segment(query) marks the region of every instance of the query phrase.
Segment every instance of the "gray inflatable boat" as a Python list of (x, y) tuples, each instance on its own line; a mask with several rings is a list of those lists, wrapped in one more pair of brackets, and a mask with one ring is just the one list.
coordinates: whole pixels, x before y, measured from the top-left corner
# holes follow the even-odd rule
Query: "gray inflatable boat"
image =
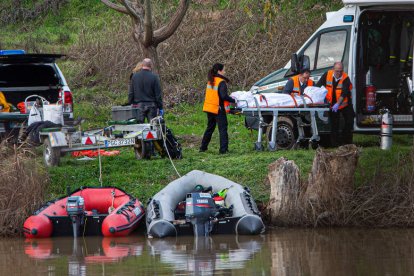
[[(241, 185), (220, 176), (196, 170), (195, 170), (170, 183), (153, 197), (148, 204), (146, 214), (147, 232), (149, 236), (160, 238), (171, 236), (187, 235), (204, 236), (211, 234), (231, 234), (254, 235), (259, 234), (264, 232), (265, 228), (258, 209), (254, 200), (251, 196), (248, 189), (241, 186)], [(225, 191), (224, 204), (217, 205), (213, 195)], [(202, 187), (207, 189), (207, 191), (194, 190), (198, 187)]]

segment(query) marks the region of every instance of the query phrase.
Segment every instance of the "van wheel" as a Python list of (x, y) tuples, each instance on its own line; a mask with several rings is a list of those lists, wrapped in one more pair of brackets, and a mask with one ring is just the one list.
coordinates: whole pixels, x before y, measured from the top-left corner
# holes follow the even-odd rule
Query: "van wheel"
[(137, 160), (146, 159), (150, 159), (151, 157), (151, 143), (146, 141), (141, 140), (136, 144), (134, 145), (134, 149), (135, 157)]
[[(293, 122), (289, 119), (288, 118), (280, 117), (278, 121), (276, 136), (276, 139), (277, 149), (288, 150), (288, 149), (292, 149), (296, 142), (297, 136), (294, 126)], [(271, 126), (267, 128), (266, 133), (266, 137), (269, 142), (271, 141), (272, 126)]]
[(58, 166), (60, 161), (60, 155), (61, 153), (60, 148), (56, 148), (52, 147), (51, 143), (48, 137), (44, 140), (43, 156), (44, 162), (47, 167), (49, 167)]

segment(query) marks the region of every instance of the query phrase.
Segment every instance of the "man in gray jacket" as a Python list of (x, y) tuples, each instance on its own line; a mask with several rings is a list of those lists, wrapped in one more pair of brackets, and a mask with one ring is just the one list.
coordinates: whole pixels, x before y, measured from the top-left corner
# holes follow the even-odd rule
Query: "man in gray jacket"
[(147, 118), (148, 122), (152, 119), (157, 116), (157, 111), (159, 111), (159, 115), (163, 117), (163, 110), (162, 93), (159, 78), (156, 74), (152, 73), (152, 63), (151, 59), (145, 58), (142, 63), (142, 69), (133, 74), (130, 84), (129, 91), (128, 100), (128, 104), (130, 104), (137, 108), (137, 113), (136, 118), (139, 123), (144, 123), (145, 118)]

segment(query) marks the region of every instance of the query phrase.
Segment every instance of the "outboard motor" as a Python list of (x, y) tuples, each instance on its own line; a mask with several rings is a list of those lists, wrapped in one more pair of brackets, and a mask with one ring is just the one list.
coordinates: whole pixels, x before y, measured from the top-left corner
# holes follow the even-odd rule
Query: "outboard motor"
[(212, 221), (215, 214), (216, 213), (214, 200), (209, 193), (188, 193), (186, 197), (186, 205), (185, 216), (187, 221), (192, 223), (193, 227), (194, 236), (208, 236), (212, 229)]
[(80, 227), (83, 223), (84, 217), (84, 210), (85, 210), (83, 197), (79, 196), (72, 196), (67, 199), (67, 204), (66, 208), (67, 212), (71, 219), (73, 228), (73, 235), (75, 238), (78, 237), (80, 231)]

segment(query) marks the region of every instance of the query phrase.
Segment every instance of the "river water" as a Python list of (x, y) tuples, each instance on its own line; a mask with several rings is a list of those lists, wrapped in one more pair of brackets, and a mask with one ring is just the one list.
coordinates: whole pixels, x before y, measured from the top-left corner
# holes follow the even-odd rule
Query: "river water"
[(162, 239), (148, 239), (137, 234), (126, 238), (115, 238), (89, 237), (74, 239), (70, 237), (34, 240), (16, 239), (0, 239), (0, 275), (210, 275), (366, 275), (414, 275), (414, 229), (395, 229), (377, 230), (355, 229), (274, 229), (261, 236), (214, 236), (210, 238), (201, 238), (185, 237)]

